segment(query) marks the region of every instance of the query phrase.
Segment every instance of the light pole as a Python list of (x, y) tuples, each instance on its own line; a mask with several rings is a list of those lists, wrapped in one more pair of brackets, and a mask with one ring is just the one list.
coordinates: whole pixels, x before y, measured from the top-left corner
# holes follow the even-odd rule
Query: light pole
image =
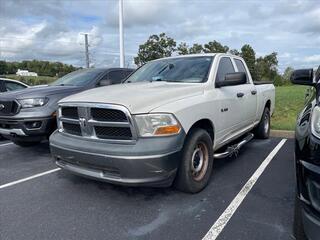
[(125, 64), (124, 47), (124, 40), (123, 23), (123, 0), (119, 0), (119, 34), (120, 56), (120, 67), (123, 68)]

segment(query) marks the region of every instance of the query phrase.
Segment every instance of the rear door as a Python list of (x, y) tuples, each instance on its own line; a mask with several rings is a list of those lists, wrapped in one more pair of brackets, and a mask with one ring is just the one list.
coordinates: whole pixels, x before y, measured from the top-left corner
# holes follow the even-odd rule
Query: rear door
[(247, 76), (247, 84), (241, 85), (238, 87), (239, 92), (243, 93), (243, 97), (241, 98), (242, 108), (243, 114), (241, 114), (242, 118), (242, 122), (244, 123), (244, 127), (247, 127), (253, 124), (256, 118), (257, 110), (257, 93), (256, 88), (252, 81), (251, 76), (245, 66), (244, 61), (239, 58), (234, 58), (233, 61), (234, 61), (237, 72), (244, 72)]

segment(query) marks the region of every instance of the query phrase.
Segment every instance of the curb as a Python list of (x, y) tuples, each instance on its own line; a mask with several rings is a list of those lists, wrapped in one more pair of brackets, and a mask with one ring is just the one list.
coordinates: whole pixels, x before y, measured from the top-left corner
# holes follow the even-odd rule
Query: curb
[(270, 135), (272, 137), (278, 137), (292, 139), (295, 137), (295, 132), (293, 131), (277, 130), (271, 130)]

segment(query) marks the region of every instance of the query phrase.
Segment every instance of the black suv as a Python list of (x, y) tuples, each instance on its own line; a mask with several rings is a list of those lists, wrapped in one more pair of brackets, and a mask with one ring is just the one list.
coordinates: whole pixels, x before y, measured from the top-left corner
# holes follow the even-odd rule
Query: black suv
[(320, 239), (320, 98), (320, 65), (318, 69), (314, 74), (313, 69), (306, 69), (294, 71), (291, 77), (291, 81), (295, 84), (311, 86), (306, 106), (302, 111), (298, 117), (296, 129), (295, 146), (295, 164), (296, 170), (297, 190), (295, 210), (295, 217), (294, 230), (296, 239), (304, 239), (315, 240)]
[(2, 93), (0, 96), (0, 134), (11, 140), (16, 144), (22, 146), (29, 146), (38, 143), (42, 140), (49, 137), (52, 132), (56, 129), (56, 111), (58, 101), (65, 97), (85, 90), (97, 87), (121, 83), (127, 76), (133, 72), (133, 69), (115, 68), (94, 68), (90, 69), (82, 69), (68, 74), (49, 85), (32, 87), (17, 91)]

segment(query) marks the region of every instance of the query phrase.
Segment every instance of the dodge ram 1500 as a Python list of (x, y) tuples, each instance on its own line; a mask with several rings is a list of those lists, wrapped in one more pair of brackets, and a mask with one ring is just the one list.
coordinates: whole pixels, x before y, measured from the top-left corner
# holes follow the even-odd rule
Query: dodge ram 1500
[(268, 138), (270, 129), (270, 117), (274, 110), (275, 89), (272, 84), (255, 84), (243, 59), (229, 54), (199, 54), (165, 58), (151, 61), (138, 69), (122, 84), (87, 91), (61, 100), (59, 104), (58, 121), (58, 129), (50, 136), (50, 147), (54, 160), (59, 167), (80, 175), (118, 184), (127, 185), (169, 186), (173, 183), (181, 191), (193, 193), (201, 191), (208, 183), (212, 170), (214, 159), (226, 156), (235, 149), (225, 147), (239, 137), (247, 135), (238, 146), (252, 137), (251, 131), (259, 138)]

